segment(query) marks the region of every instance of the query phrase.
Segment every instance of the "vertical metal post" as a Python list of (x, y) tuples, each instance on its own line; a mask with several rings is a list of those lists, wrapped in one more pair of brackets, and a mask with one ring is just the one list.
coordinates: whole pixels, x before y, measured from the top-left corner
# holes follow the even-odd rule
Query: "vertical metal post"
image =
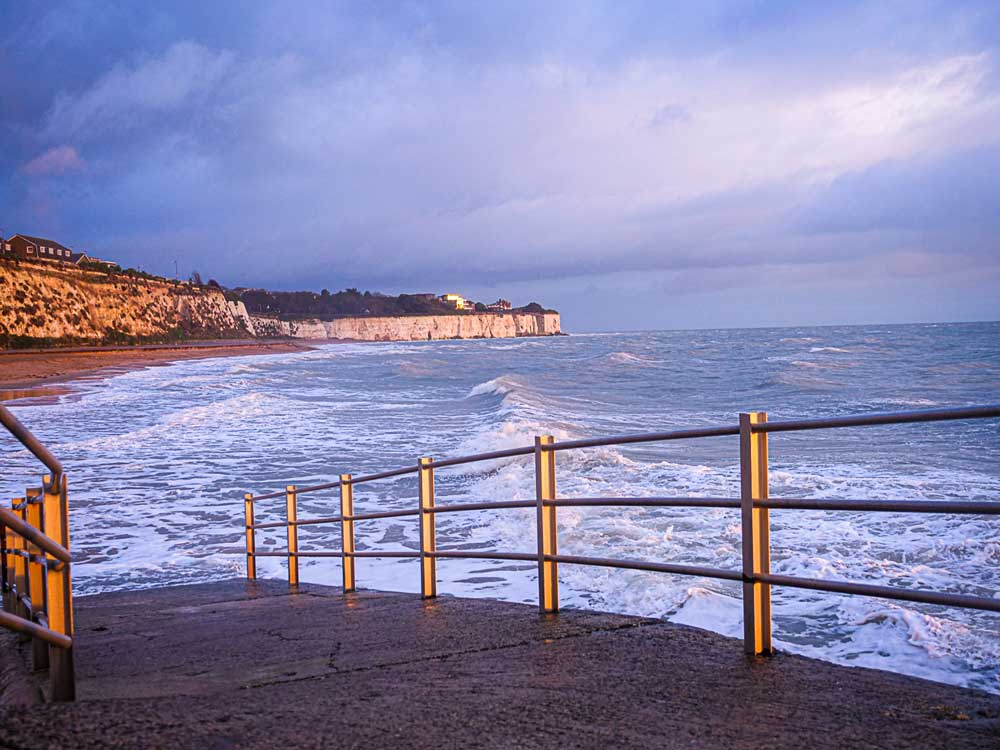
[[(42, 558), (42, 549), (26, 541), (26, 548), (31, 557), (27, 562), (27, 590), (31, 605), (31, 615), (34, 622), (38, 623), (40, 615), (44, 617), (45, 607), (46, 567), (36, 561)], [(43, 519), (43, 502), (40, 491), (32, 490), (27, 493), (26, 521), (34, 528), (44, 532)], [(36, 671), (48, 669), (48, 644), (40, 638), (34, 638), (32, 644), (33, 666)]]
[(246, 536), (247, 580), (256, 580), (255, 539), (255, 532), (254, 507), (252, 494), (248, 493), (245, 496), (245, 516)]
[(433, 554), (436, 550), (436, 515), (432, 510), (434, 506), (434, 472), (431, 458), (424, 457), (418, 460), (419, 473), (419, 502), (420, 512), (419, 517), (421, 564), (421, 591), (423, 599), (436, 597), (436, 558)]
[[(71, 581), (71, 565), (63, 562), (57, 570), (52, 566), (55, 561), (51, 556), (49, 560), (46, 591), (46, 611), (50, 629), (73, 638), (74, 632)], [(64, 547), (70, 550), (69, 527), (69, 516), (66, 475), (62, 475), (58, 483), (52, 484), (47, 476), (45, 480), (43, 520), (45, 534)], [(49, 653), (51, 696), (52, 701), (71, 701), (75, 699), (75, 678), (72, 646), (66, 649), (50, 646)]]
[[(26, 547), (26, 540), (17, 533), (12, 531), (10, 545), (12, 561), (12, 589), (10, 593), (10, 599), (11, 611), (15, 614), (22, 617), (26, 614), (20, 597), (26, 593), (26, 567), (24, 558), (18, 553)], [(14, 498), (11, 503), (15, 513), (22, 514), (16, 507), (23, 503), (26, 498)]]
[(350, 520), (354, 514), (352, 474), (340, 474), (340, 481), (342, 552), (343, 591), (346, 593), (356, 591), (356, 568), (354, 526), (354, 521)]
[(558, 584), (558, 565), (555, 561), (547, 560), (545, 556), (558, 555), (557, 533), (556, 506), (545, 505), (545, 501), (556, 499), (555, 451), (543, 449), (554, 442), (553, 436), (537, 436), (535, 440), (535, 458), (538, 562), (539, 598), (540, 611), (544, 613), (558, 612), (559, 607)]
[(767, 422), (765, 411), (739, 414), (740, 435), (741, 503), (744, 644), (746, 653), (751, 655), (772, 654), (770, 585), (753, 581), (755, 574), (770, 573), (769, 517), (767, 508), (755, 507), (754, 501), (768, 498), (768, 455), (767, 432), (752, 432), (752, 425)]
[(295, 485), (287, 485), (286, 490), (286, 509), (288, 552), (288, 576), (290, 586), (297, 586), (299, 582), (298, 535), (297, 520), (297, 494)]
[(8, 593), (10, 584), (9, 579), (8, 568), (7, 545), (8, 539), (6, 526), (0, 521), (0, 592), (2, 592), (2, 606), (3, 610), (8, 611)]

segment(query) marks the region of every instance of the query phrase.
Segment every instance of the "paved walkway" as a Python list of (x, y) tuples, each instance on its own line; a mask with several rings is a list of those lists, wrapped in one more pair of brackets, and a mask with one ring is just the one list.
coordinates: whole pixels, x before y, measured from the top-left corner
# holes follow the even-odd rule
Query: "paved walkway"
[(709, 632), (654, 620), (576, 611), (545, 617), (528, 605), (446, 597), (425, 603), (416, 595), (369, 592), (343, 596), (338, 589), (306, 585), (292, 595), (284, 582), (226, 582), (78, 598), (77, 605), (79, 700), (76, 704), (0, 708), (0, 747), (147, 748), (561, 748), (994, 748), (1000, 747), (1000, 697), (872, 670), (845, 668), (789, 654), (754, 661), (744, 657), (739, 642)]

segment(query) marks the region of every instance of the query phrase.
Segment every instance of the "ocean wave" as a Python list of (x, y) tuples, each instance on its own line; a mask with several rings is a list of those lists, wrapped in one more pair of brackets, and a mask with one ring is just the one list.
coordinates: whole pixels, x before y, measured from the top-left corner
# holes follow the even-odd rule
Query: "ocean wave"
[(828, 353), (852, 353), (851, 349), (829, 346), (823, 346), (821, 347), (811, 347), (809, 351), (813, 353), (827, 352)]
[[(781, 371), (761, 383), (759, 387), (766, 388), (791, 388), (798, 391), (832, 391), (838, 386), (835, 382), (817, 375), (810, 375), (800, 371)], [(791, 363), (797, 367), (805, 369), (816, 369), (800, 363)]]
[(512, 375), (502, 375), (490, 380), (474, 385), (465, 398), (473, 398), (477, 396), (488, 395), (498, 395), (503, 396), (508, 394), (514, 390), (519, 384), (517, 380)]
[(664, 360), (623, 351), (617, 351), (599, 357), (599, 360), (611, 364), (641, 367), (649, 367), (658, 364), (662, 364)]

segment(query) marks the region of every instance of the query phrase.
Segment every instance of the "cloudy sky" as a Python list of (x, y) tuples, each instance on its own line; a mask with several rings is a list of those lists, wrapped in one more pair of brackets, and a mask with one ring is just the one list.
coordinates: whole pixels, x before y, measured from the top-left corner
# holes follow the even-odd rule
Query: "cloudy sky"
[(387, 291), (458, 291), (488, 301), (500, 296), (559, 307), (568, 331), (995, 319), (1000, 317), (1000, 2), (586, 2), (264, 2), (180, 0), (156, 4), (94, 0), (0, 3), (0, 98), (0, 230), (49, 236), (78, 249), (172, 277), (176, 259), (182, 276), (194, 269), (225, 284), (291, 289), (356, 287)]

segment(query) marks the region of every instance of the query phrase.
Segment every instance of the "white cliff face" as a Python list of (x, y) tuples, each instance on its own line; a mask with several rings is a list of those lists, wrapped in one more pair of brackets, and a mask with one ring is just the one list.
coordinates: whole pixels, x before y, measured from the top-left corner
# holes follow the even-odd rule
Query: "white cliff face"
[(285, 336), (309, 339), (347, 339), (361, 341), (409, 341), (484, 338), (511, 338), (515, 337), (556, 335), (560, 333), (560, 317), (558, 313), (471, 313), (455, 315), (341, 318), (329, 321), (311, 320), (287, 321), (251, 315), (255, 332), (259, 336)]

